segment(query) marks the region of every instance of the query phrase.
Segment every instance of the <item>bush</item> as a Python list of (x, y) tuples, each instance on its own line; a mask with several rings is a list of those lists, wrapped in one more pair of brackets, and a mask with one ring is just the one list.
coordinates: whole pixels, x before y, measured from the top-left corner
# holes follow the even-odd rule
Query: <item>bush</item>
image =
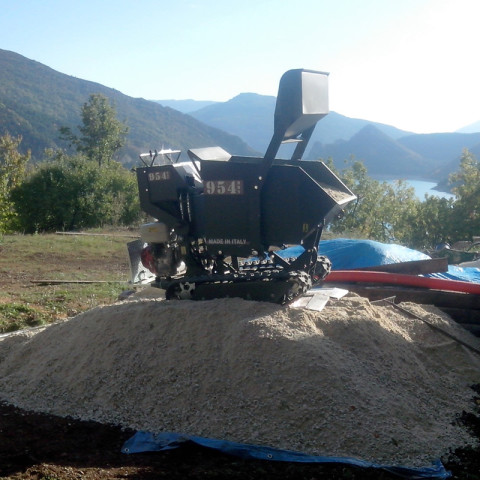
[(12, 190), (23, 180), (27, 163), (30, 159), (30, 151), (25, 156), (17, 152), (22, 139), (21, 137), (14, 138), (7, 133), (0, 137), (0, 233), (6, 233), (15, 229), (16, 223), (16, 218), (13, 203), (11, 197)]
[(81, 155), (72, 156), (56, 153), (53, 157), (38, 166), (34, 172), (18, 187), (12, 193), (12, 197), (18, 217), (20, 231), (28, 233), (101, 227), (107, 225), (130, 225), (139, 217), (138, 191), (135, 176), (114, 160), (100, 166), (95, 162)]

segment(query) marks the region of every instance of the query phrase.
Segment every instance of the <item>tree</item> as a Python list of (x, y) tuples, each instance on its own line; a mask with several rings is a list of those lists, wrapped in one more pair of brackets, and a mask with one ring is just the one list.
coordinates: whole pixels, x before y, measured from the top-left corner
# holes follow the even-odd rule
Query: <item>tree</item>
[(81, 111), (82, 125), (78, 127), (81, 134), (80, 138), (72, 132), (69, 127), (60, 127), (61, 138), (68, 141), (72, 145), (76, 147), (77, 152), (85, 154), (88, 159), (97, 161), (99, 166), (110, 161), (118, 150), (124, 146), (128, 130), (128, 126), (116, 119), (116, 112), (115, 107), (111, 106), (107, 98), (100, 94), (91, 94), (88, 101), (82, 107)]
[(403, 181), (397, 181), (393, 185), (386, 182), (379, 182), (368, 176), (367, 169), (362, 162), (351, 159), (353, 163), (338, 174), (344, 182), (357, 196), (357, 201), (347, 207), (342, 218), (333, 222), (331, 229), (334, 233), (352, 232), (363, 237), (380, 241), (401, 241), (406, 242), (410, 241), (410, 228), (411, 218), (415, 216), (420, 202), (416, 199), (414, 189), (410, 187)]
[(411, 226), (411, 236), (410, 245), (429, 249), (443, 243), (448, 243), (455, 240), (455, 233), (452, 227), (454, 223), (454, 200), (450, 199), (427, 195), (424, 201), (419, 204), (416, 217), (412, 219)]
[(0, 138), (0, 232), (3, 233), (10, 231), (14, 228), (15, 213), (11, 195), (12, 190), (17, 187), (24, 178), (26, 166), (30, 158), (30, 151), (23, 155), (19, 153), (18, 148), (22, 140), (21, 136), (15, 138), (7, 133)]
[(450, 175), (449, 181), (453, 186), (452, 191), (457, 197), (453, 208), (452, 225), (453, 233), (457, 239), (467, 240), (480, 234), (480, 163), (472, 153), (465, 149), (462, 154), (458, 171)]
[(50, 152), (51, 157), (37, 167), (34, 173), (12, 192), (12, 197), (15, 203), (20, 227), (26, 234), (41, 231), (70, 230), (84, 228), (90, 228), (108, 225), (129, 225), (138, 219), (140, 212), (139, 208), (137, 184), (134, 175), (119, 163), (112, 161), (108, 164), (98, 167), (95, 162), (87, 161), (83, 155), (68, 156), (59, 152)]

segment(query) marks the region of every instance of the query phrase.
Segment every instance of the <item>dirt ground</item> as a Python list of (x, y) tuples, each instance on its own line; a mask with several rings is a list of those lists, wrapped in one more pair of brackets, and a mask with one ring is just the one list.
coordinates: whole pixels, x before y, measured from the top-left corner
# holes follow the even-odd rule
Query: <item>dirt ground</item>
[[(121, 449), (124, 442), (135, 433), (118, 427), (24, 411), (0, 402), (0, 478), (36, 480), (87, 479), (205, 479), (215, 478), (250, 479), (303, 479), (307, 480), (326, 479), (396, 479), (400, 477), (377, 470), (333, 465), (321, 465), (271, 462), (256, 460), (245, 460), (193, 445), (188, 445), (179, 449), (147, 454), (122, 454)], [(456, 451), (454, 456), (442, 459), (445, 468), (452, 473), (452, 479), (480, 480), (480, 448)], [(478, 415), (465, 414), (461, 420), (480, 438), (480, 386), (473, 386)], [(27, 288), (24, 272), (11, 271), (8, 278), (2, 274), (0, 286), (16, 289)], [(89, 264), (83, 259), (82, 268)]]
[[(321, 465), (271, 462), (256, 460), (245, 460), (193, 445), (188, 445), (179, 449), (162, 452), (129, 455), (121, 453), (122, 444), (133, 435), (133, 431), (123, 430), (118, 427), (23, 411), (10, 405), (0, 404), (0, 478), (38, 480), (75, 479), (205, 479), (210, 478), (255, 479), (303, 479), (307, 480), (324, 479), (377, 479), (392, 480), (400, 477), (376, 470), (332, 465)], [(480, 450), (457, 450), (455, 461), (443, 458), (443, 463), (454, 479), (480, 479)], [(463, 419), (480, 437), (480, 417), (466, 414)], [(480, 393), (478, 385), (476, 391)]]

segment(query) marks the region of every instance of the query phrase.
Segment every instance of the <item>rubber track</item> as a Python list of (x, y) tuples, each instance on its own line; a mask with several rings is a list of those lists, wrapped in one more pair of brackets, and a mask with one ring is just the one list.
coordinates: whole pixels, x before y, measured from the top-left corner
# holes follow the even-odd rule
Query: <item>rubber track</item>
[[(219, 284), (228, 288), (229, 294), (218, 296), (239, 297), (249, 299), (254, 296), (257, 300), (272, 302), (271, 298), (278, 299), (273, 303), (287, 304), (310, 289), (312, 285), (311, 277), (305, 272), (299, 271), (266, 270), (261, 271), (220, 275), (208, 275), (185, 278), (169, 282), (161, 282), (157, 285), (166, 289), (166, 299), (189, 299), (199, 300), (202, 298), (195, 298), (194, 291), (197, 286), (211, 287), (211, 297), (216, 298), (215, 291), (220, 291)], [(251, 283), (251, 294), (244, 287)], [(278, 295), (272, 295), (272, 290), (278, 290)], [(264, 290), (266, 295), (261, 295)], [(264, 284), (268, 281), (268, 286)]]

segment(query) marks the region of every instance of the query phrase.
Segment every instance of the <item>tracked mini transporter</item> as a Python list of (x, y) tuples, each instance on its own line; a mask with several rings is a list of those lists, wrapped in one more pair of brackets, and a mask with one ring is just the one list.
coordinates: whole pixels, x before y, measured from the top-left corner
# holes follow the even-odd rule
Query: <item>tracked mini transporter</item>
[[(156, 220), (140, 228), (141, 240), (128, 244), (134, 284), (153, 276), (152, 286), (164, 289), (166, 299), (210, 299), (222, 297), (239, 297), (285, 304), (302, 294), (330, 272), (329, 259), (317, 253), (323, 227), (343, 211), (344, 206), (357, 198), (323, 162), (301, 160), (317, 122), (328, 113), (328, 73), (298, 69), (285, 72), (280, 81), (274, 118), (274, 134), (263, 158), (231, 155), (220, 147), (189, 149), (187, 161), (180, 161), (181, 152), (177, 150), (163, 150), (140, 155), (144, 165), (136, 169), (141, 209)], [(276, 158), (281, 145), (288, 142), (297, 143), (289, 159)], [(299, 246), (297, 255), (289, 257), (290, 246)]]

